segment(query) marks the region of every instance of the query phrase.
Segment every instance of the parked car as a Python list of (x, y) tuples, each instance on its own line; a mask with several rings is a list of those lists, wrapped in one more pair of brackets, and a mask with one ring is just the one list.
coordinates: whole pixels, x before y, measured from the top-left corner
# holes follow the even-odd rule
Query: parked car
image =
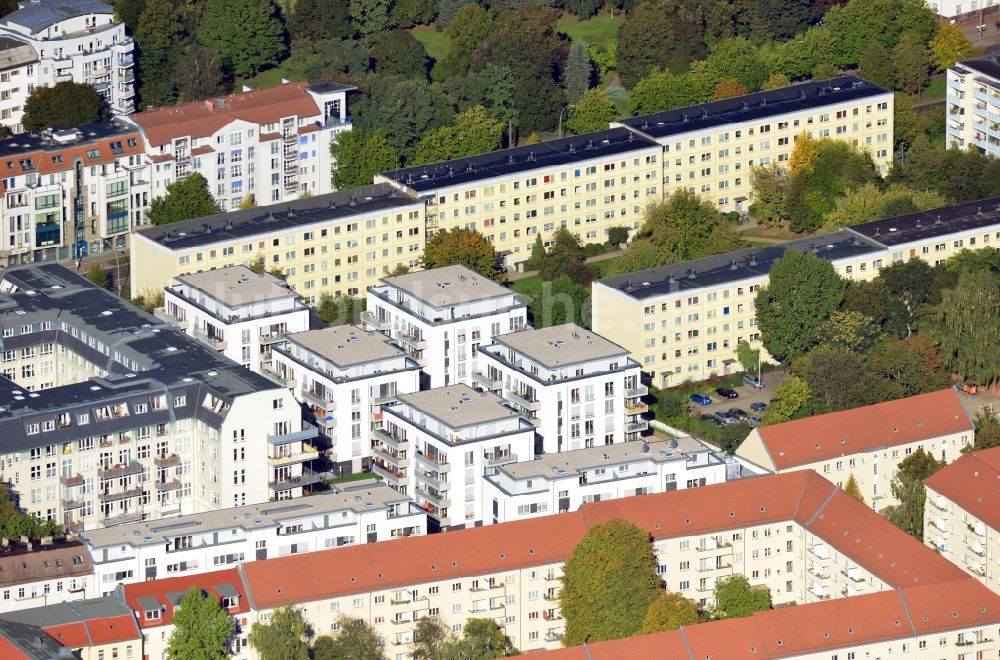
[(767, 408), (769, 404), (762, 402), (755, 402), (750, 405), (752, 411), (757, 412), (764, 412)]
[(763, 388), (763, 383), (762, 379), (750, 374), (745, 374), (743, 378), (745, 384), (749, 385), (756, 388)]
[(704, 393), (695, 393), (690, 396), (690, 400), (697, 404), (704, 406), (710, 405), (713, 402), (710, 396)]
[(701, 420), (706, 422), (710, 422), (721, 426), (719, 420), (713, 415), (703, 414), (699, 416)]
[(749, 417), (749, 424), (753, 427), (757, 427), (761, 426), (762, 422), (762, 417), (755, 415)]
[(734, 399), (738, 398), (738, 394), (735, 390), (730, 388), (720, 387), (715, 390), (718, 395), (726, 399)]
[(729, 409), (728, 412), (739, 421), (746, 421), (748, 418), (748, 414), (743, 410), (739, 408), (735, 407)]
[(733, 424), (737, 422), (737, 419), (733, 415), (726, 411), (719, 411), (714, 414), (714, 416), (718, 421), (721, 427), (722, 426)]

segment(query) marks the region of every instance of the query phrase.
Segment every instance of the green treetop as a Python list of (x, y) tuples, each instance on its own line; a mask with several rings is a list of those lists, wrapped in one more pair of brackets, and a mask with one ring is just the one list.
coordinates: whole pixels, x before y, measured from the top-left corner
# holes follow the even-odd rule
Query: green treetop
[(168, 185), (166, 194), (153, 199), (147, 212), (147, 218), (152, 224), (160, 225), (213, 215), (220, 213), (218, 207), (208, 188), (207, 180), (199, 173), (195, 172)]
[(183, 596), (173, 619), (173, 631), (167, 645), (166, 653), (169, 660), (220, 660), (230, 656), (229, 644), (235, 629), (235, 622), (220, 605), (216, 598), (205, 593), (200, 587), (192, 586)]

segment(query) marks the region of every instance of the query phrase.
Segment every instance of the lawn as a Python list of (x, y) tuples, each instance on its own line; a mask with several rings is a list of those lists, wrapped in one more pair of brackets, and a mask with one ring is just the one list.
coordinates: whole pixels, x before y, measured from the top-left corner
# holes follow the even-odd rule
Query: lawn
[[(529, 295), (534, 297), (540, 295), (543, 283), (539, 276), (536, 275), (516, 280), (511, 283), (511, 288), (518, 293)], [(591, 265), (597, 269), (599, 278), (607, 277), (613, 265), (619, 257), (609, 259), (592, 263)]]
[(440, 61), (446, 54), (450, 40), (446, 34), (442, 31), (438, 31), (434, 26), (416, 26), (410, 30), (413, 37), (419, 41), (424, 47), (428, 55), (436, 61)]
[(946, 77), (942, 75), (931, 79), (930, 84), (918, 95), (918, 100), (922, 101), (945, 98), (947, 86), (946, 83)]
[(556, 30), (565, 34), (575, 41), (581, 40), (590, 45), (606, 46), (617, 41), (618, 30), (623, 21), (621, 17), (612, 18), (609, 14), (603, 13), (589, 19), (583, 20), (569, 14), (565, 15), (556, 22)]
[(279, 66), (263, 71), (254, 77), (247, 79), (237, 79), (234, 83), (233, 89), (237, 92), (241, 91), (244, 83), (254, 89), (278, 85), (285, 78), (293, 80), (287, 73), (282, 65)]
[(368, 479), (380, 479), (379, 475), (372, 472), (358, 472), (338, 478), (327, 480), (326, 484), (333, 485), (346, 483)]

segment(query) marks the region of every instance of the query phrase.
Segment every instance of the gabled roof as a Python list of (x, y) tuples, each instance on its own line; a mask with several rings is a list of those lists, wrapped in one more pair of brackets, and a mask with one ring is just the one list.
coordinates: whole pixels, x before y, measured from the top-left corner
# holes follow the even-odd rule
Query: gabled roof
[(783, 470), (850, 455), (874, 451), (883, 448), (901, 445), (975, 429), (962, 405), (955, 388), (941, 390), (887, 402), (761, 427), (757, 431), (776, 469)]
[(926, 486), (954, 503), (959, 507), (992, 528), (1000, 530), (1000, 447), (965, 454), (924, 481)]
[(282, 118), (293, 117), (304, 118), (323, 114), (314, 99), (307, 91), (307, 83), (285, 83), (276, 86), (168, 107), (158, 108), (132, 115), (131, 120), (142, 128), (151, 146), (159, 146), (170, 143), (174, 138), (185, 137), (199, 138), (209, 136), (231, 122), (240, 120), (259, 125), (279, 122)]
[(85, 546), (78, 542), (61, 542), (50, 546), (35, 546), (34, 550), (28, 551), (18, 544), (8, 546), (0, 550), (0, 587), (8, 587), (31, 582), (90, 575), (94, 573), (93, 563)]
[(111, 596), (66, 602), (0, 614), (1, 621), (37, 626), (53, 639), (67, 647), (78, 648), (109, 644), (140, 639), (140, 632), (133, 614), (127, 606)]
[[(189, 588), (196, 586), (218, 599), (231, 596), (234, 589), (239, 596), (238, 605), (228, 610), (231, 614), (249, 613), (250, 607), (240, 572), (236, 568), (219, 571), (168, 578), (123, 585), (120, 589), (125, 601), (136, 613), (139, 626), (144, 629), (170, 625), (180, 599)], [(160, 617), (156, 619), (146, 619), (146, 613), (154, 603), (159, 605)]]

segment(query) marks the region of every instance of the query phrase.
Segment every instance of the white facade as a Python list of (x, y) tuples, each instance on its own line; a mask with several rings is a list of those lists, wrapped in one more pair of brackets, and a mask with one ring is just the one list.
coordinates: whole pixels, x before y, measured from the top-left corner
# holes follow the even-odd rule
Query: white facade
[(38, 59), (32, 47), (22, 40), (0, 35), (0, 123), (9, 128), (13, 133), (22, 132), (21, 118), (23, 117), (24, 107), (31, 90), (36, 84), (35, 73), (38, 69)]
[(492, 474), (484, 477), (484, 499), (488, 509), (483, 524), (495, 524), (576, 510), (584, 503), (719, 484), (727, 481), (727, 471), (738, 477), (740, 466), (693, 438), (681, 438), (673, 441), (636, 442), (544, 455), (535, 460), (502, 465)]
[(111, 593), (118, 584), (127, 584), (164, 577), (199, 574), (235, 566), (243, 562), (424, 534), (426, 530), (426, 515), (411, 500), (374, 479), (345, 484), (328, 493), (317, 494), (294, 503), (267, 503), (190, 515), (163, 521), (142, 522), (89, 532), (83, 538), (94, 564), (95, 596)]
[(164, 307), (160, 312), (161, 317), (180, 326), (187, 333), (246, 368), (259, 372), (270, 359), (272, 345), (282, 340), (285, 334), (309, 330), (309, 308), (278, 278), (268, 273), (256, 273), (244, 266), (234, 266), (177, 277), (174, 285), (164, 288)]
[(420, 366), (403, 350), (380, 334), (350, 324), (288, 335), (284, 344), (273, 346), (272, 359), (266, 373), (291, 388), (293, 395), (309, 409), (326, 440), (328, 458), (338, 473), (353, 473), (367, 467), (370, 462), (372, 443), (372, 429), (379, 426), (383, 417), (382, 406), (400, 395), (419, 391)]
[(573, 323), (536, 330), (530, 329), (494, 337), (494, 343), (479, 350), (480, 370), (474, 373), (476, 384), (507, 399), (537, 427), (543, 441), (543, 452), (550, 453), (635, 440), (648, 428), (648, 421), (641, 416), (649, 410), (641, 398), (649, 392), (641, 382), (641, 366), (629, 356), (627, 350)]
[(473, 382), (473, 373), (478, 370), (478, 347), (488, 345), (498, 335), (521, 330), (527, 327), (526, 305), (520, 301), (514, 292), (462, 266), (455, 265), (381, 279), (382, 284), (368, 288), (367, 311), (362, 317), (366, 328), (378, 331), (400, 342), (422, 367), (427, 377), (426, 386), (433, 388), (456, 384), (469, 384)]
[(973, 147), (981, 153), (995, 157), (1000, 156), (1000, 55), (994, 54), (983, 59), (962, 61), (947, 70), (947, 107), (946, 124), (947, 144), (949, 148), (964, 150)]
[(399, 402), (384, 406), (383, 428), (374, 432), (373, 469), (397, 490), (412, 497), (430, 516), (429, 520), (441, 528), (459, 528), (480, 523), (484, 516), (483, 477), (501, 465), (534, 455), (535, 445), (534, 426), (495, 395), (476, 391), (464, 384), (439, 388), (399, 397)]
[[(25, 84), (28, 96), (35, 86), (50, 87), (65, 81), (90, 84), (101, 94), (114, 114), (127, 115), (134, 111), (134, 64), (132, 39), (126, 34), (124, 23), (115, 19), (113, 6), (94, 0), (23, 0), (19, 9), (0, 19), (0, 35), (16, 39), (28, 44), (36, 54), (39, 63), (26, 67)], [(19, 128), (23, 112), (23, 103), (20, 112), (12, 112), (0, 122), (12, 128)]]
[[(993, 8), (998, 4), (996, 0), (927, 0), (927, 4), (935, 13), (944, 18), (955, 18), (967, 14), (982, 11), (991, 13), (986, 14), (986, 19), (991, 19), (995, 10)], [(988, 25), (992, 25), (992, 19), (983, 21)], [(988, 31), (987, 27), (984, 34)]]

